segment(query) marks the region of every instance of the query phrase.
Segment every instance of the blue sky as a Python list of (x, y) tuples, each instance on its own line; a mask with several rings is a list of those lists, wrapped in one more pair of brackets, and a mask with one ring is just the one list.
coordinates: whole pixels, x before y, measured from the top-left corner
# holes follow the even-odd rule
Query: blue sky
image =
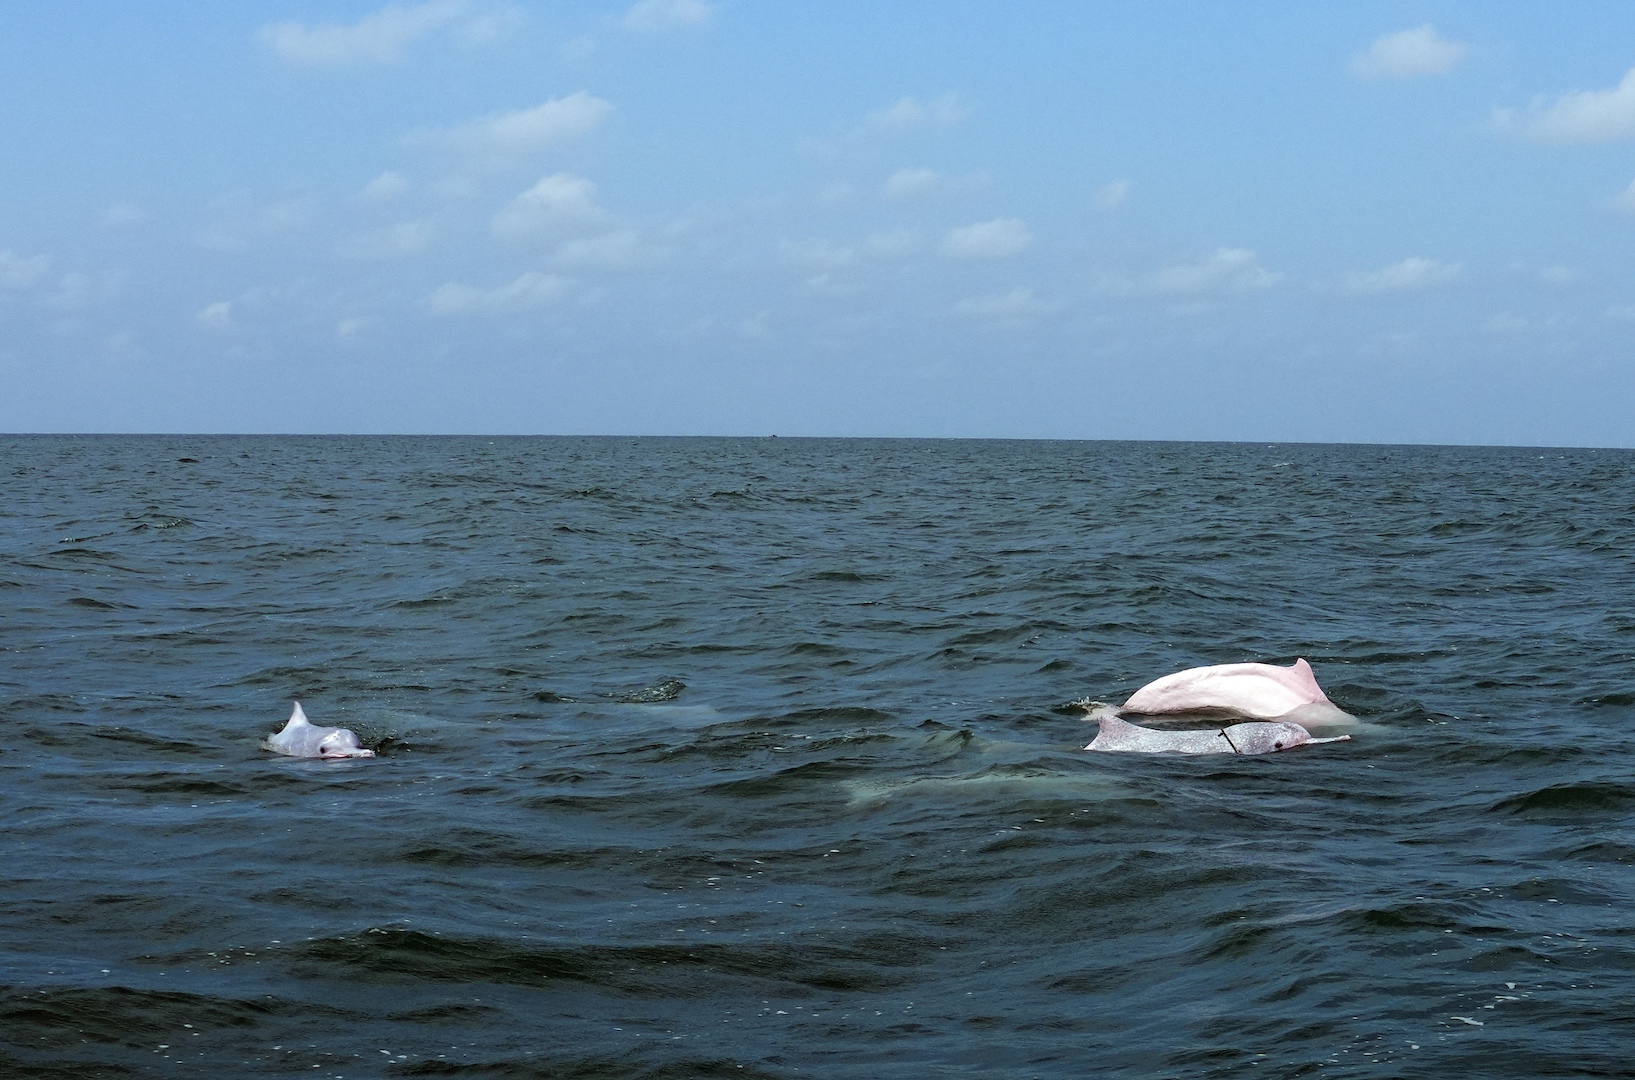
[(392, 432), (859, 435), (1635, 445), (1635, 5), (1624, 3), (801, 3), (766, 0), (140, 4), (0, 4), (0, 431)]

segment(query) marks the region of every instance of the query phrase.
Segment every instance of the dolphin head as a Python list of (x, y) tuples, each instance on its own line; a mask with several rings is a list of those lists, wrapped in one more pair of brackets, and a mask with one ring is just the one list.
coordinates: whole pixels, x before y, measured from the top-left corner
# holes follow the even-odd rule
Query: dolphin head
[(336, 728), (330, 730), (318, 744), (316, 756), (323, 758), (357, 757), (362, 758), (375, 757), (375, 751), (361, 747), (357, 734), (348, 729)]
[(1306, 728), (1298, 724), (1289, 722), (1254, 722), (1234, 725), (1224, 730), (1238, 754), (1261, 754), (1281, 751), (1308, 744), (1350, 740), (1350, 736), (1344, 735), (1328, 738), (1314, 738)]

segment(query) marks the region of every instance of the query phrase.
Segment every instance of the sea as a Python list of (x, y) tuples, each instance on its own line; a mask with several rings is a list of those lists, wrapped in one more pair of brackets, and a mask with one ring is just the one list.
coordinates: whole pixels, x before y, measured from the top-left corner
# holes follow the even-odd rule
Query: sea
[[(1635, 453), (1629, 450), (1227, 443), (750, 438), (0, 436), (0, 1077), (51, 1080), (126, 1078), (1635, 1077)], [(1086, 753), (1085, 699), (1117, 703), (1154, 678), (1193, 666), (1303, 659), (1353, 724), (1350, 740), (1261, 756)], [(315, 724), (353, 728), (376, 758), (297, 760), (261, 748), (299, 701)]]

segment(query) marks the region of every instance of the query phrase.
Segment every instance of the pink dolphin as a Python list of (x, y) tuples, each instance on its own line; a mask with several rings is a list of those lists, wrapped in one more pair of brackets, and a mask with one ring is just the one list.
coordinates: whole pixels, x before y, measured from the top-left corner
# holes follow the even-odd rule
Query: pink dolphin
[(1288, 668), (1258, 663), (1245, 663), (1193, 668), (1167, 675), (1142, 687), (1125, 702), (1119, 712), (1142, 714), (1218, 712), (1262, 720), (1297, 719), (1308, 723), (1329, 724), (1353, 722), (1353, 718), (1332, 704), (1319, 686), (1309, 664), (1302, 657)]
[(1114, 752), (1200, 754), (1262, 754), (1286, 750), (1301, 745), (1349, 740), (1349, 735), (1314, 739), (1304, 726), (1289, 722), (1252, 722), (1202, 730), (1178, 731), (1158, 731), (1131, 724), (1119, 718), (1109, 705), (1087, 705), (1089, 717), (1098, 721), (1099, 731), (1094, 740), (1083, 749), (1093, 751)]
[(374, 751), (361, 747), (357, 735), (349, 729), (314, 726), (310, 724), (299, 702), (295, 702), (290, 719), (282, 730), (267, 737), (261, 744), (263, 749), (296, 757), (326, 758), (375, 757)]

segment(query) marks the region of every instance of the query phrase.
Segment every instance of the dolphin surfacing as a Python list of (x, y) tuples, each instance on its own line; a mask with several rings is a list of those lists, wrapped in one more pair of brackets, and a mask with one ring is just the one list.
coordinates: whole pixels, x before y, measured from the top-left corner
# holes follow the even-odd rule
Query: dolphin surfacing
[(1315, 724), (1339, 724), (1355, 722), (1353, 718), (1332, 704), (1321, 689), (1308, 662), (1299, 657), (1290, 668), (1253, 662), (1192, 668), (1170, 674), (1141, 687), (1120, 707), (1119, 712), (1151, 715), (1198, 712), (1219, 712), (1259, 720), (1297, 719)]
[(295, 757), (332, 759), (347, 758), (371, 758), (375, 756), (374, 751), (361, 746), (357, 735), (349, 729), (334, 727), (321, 727), (310, 724), (298, 700), (284, 729), (268, 736), (260, 745), (266, 750)]
[(1308, 744), (1349, 741), (1349, 734), (1316, 739), (1300, 724), (1289, 722), (1249, 722), (1205, 730), (1159, 731), (1132, 724), (1120, 718), (1109, 705), (1088, 705), (1088, 718), (1098, 721), (1099, 733), (1084, 749), (1090, 751), (1106, 752), (1257, 755), (1281, 751)]

